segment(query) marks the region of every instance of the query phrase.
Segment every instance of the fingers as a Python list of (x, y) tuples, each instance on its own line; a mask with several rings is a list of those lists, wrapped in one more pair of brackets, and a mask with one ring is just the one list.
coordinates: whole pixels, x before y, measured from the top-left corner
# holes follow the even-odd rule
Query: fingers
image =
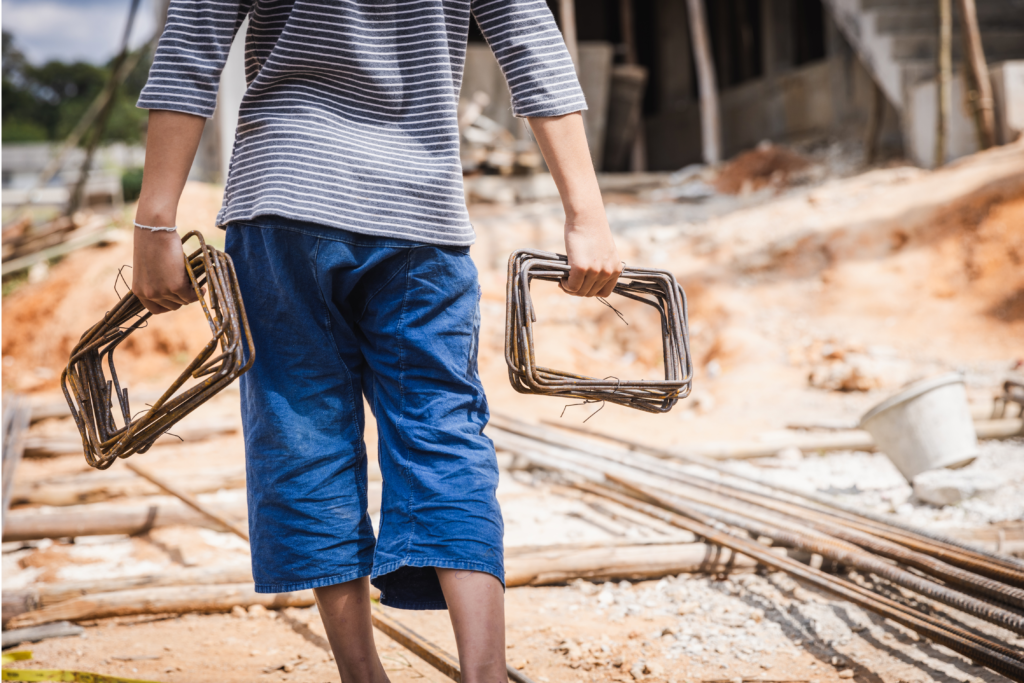
[(579, 292), (584, 283), (586, 272), (585, 270), (575, 266), (571, 266), (568, 278), (561, 280), (560, 285), (563, 290), (570, 294), (580, 296)]
[(603, 298), (607, 298), (613, 292), (618, 280), (620, 274), (616, 274), (615, 276), (609, 279), (599, 291), (596, 296)]
[(196, 292), (190, 287), (184, 287), (161, 292), (154, 291), (143, 293), (136, 292), (136, 296), (147, 310), (156, 315), (176, 310), (198, 300)]
[(570, 270), (569, 278), (561, 283), (563, 290), (572, 295), (583, 297), (608, 297), (612, 292), (622, 271), (621, 264), (615, 267), (592, 267), (588, 268), (573, 266)]
[(176, 309), (181, 306), (165, 304), (159, 301), (139, 297), (140, 303), (142, 303), (146, 310), (155, 315), (157, 315), (168, 312)]

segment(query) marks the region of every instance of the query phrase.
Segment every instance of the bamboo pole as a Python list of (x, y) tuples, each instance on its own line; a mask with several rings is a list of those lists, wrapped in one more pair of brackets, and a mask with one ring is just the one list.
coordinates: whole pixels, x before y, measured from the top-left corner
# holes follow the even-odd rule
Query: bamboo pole
[(716, 81), (703, 0), (687, 0), (689, 22), (698, 79), (700, 104), (703, 156), (705, 163), (713, 165), (721, 161), (721, 143), (720, 114)]
[(578, 75), (580, 66), (579, 59), (577, 33), (575, 13), (575, 0), (560, 0), (559, 5), (559, 16), (563, 38)]
[(872, 100), (870, 108), (864, 143), (865, 153), (865, 165), (869, 166), (874, 164), (878, 157), (879, 139), (884, 115), (885, 95), (878, 83), (872, 77)]
[(949, 125), (951, 110), (952, 52), (952, 0), (938, 0), (939, 26), (937, 57), (937, 94), (936, 137), (934, 157), (934, 164), (936, 168), (944, 165), (947, 155), (947, 132)]
[(61, 620), (78, 621), (121, 616), (173, 613), (180, 614), (194, 612), (203, 613), (226, 612), (237, 606), (247, 607), (257, 605), (277, 609), (288, 607), (308, 607), (316, 603), (312, 589), (278, 594), (257, 593), (251, 583), (151, 587), (87, 595), (56, 603), (12, 618), (7, 624), (12, 628), (28, 627)]
[(373, 604), (371, 614), (372, 622), (374, 626), (404, 647), (410, 650), (433, 667), (456, 682), (461, 683), (461, 671), (459, 661), (449, 653), (387, 615), (379, 605)]
[(209, 519), (217, 523), (246, 541), (250, 541), (248, 529), (237, 524), (226, 517), (201, 503), (189, 493), (137, 464), (126, 460), (125, 464), (127, 468), (149, 481), (168, 493), (178, 498), (187, 505)]
[(986, 149), (995, 145), (995, 130), (993, 94), (978, 24), (975, 0), (958, 0), (959, 7), (964, 25), (964, 36), (967, 62), (969, 66), (973, 88), (969, 89), (969, 99), (973, 106), (980, 147)]

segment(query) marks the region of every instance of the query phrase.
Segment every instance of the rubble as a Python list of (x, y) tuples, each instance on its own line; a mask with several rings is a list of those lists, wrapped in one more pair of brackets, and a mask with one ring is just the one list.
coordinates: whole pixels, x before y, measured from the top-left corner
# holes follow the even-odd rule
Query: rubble
[(965, 473), (947, 469), (937, 469), (918, 474), (913, 481), (913, 489), (915, 497), (922, 502), (938, 507), (954, 505), (975, 497), (984, 498), (994, 493), (1005, 484), (1005, 480), (994, 472), (971, 472)]

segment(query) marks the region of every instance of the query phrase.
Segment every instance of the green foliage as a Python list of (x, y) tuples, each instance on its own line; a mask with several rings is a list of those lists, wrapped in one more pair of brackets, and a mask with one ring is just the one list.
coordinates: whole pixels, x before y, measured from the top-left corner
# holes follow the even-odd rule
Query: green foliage
[[(16, 47), (13, 36), (4, 30), (2, 44), (2, 138), (4, 142), (39, 140), (57, 141), (65, 138), (102, 90), (111, 73), (111, 64), (99, 66), (83, 62), (69, 63), (52, 61), (40, 66), (31, 65)], [(118, 91), (103, 138), (104, 142), (122, 141), (130, 143), (142, 140), (146, 112), (135, 107), (135, 103), (145, 81), (151, 59), (143, 58)]]
[(37, 123), (29, 121), (22, 121), (15, 118), (9, 118), (3, 122), (2, 138), (4, 142), (30, 142), (45, 141), (49, 139), (47, 130), (42, 126)]
[(143, 169), (137, 167), (126, 169), (122, 174), (121, 179), (124, 201), (129, 202), (136, 201), (139, 197), (141, 192), (143, 173)]

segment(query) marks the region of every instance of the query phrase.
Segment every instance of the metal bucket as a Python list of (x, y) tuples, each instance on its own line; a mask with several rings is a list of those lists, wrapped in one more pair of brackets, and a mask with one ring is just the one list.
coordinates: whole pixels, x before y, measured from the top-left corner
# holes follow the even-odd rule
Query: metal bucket
[(897, 468), (909, 481), (922, 472), (938, 468), (957, 468), (970, 464), (978, 455), (977, 439), (968, 404), (962, 374), (952, 373), (914, 383), (903, 391), (872, 408), (861, 418), (861, 427), (871, 434), (879, 450), (885, 453)]

